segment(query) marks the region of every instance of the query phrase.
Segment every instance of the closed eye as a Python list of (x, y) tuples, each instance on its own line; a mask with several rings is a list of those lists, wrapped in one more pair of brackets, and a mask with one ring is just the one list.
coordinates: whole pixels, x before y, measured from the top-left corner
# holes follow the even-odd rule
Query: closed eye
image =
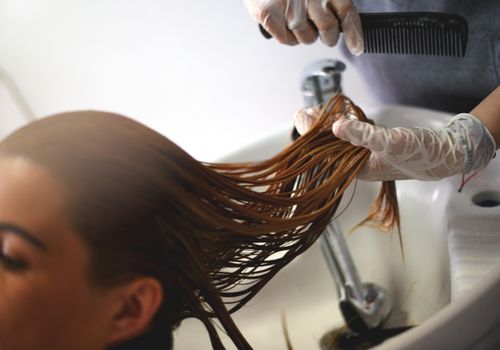
[(2, 253), (0, 253), (0, 264), (4, 267), (9, 270), (16, 271), (20, 271), (25, 270), (28, 266), (28, 264), (22, 260), (16, 259)]

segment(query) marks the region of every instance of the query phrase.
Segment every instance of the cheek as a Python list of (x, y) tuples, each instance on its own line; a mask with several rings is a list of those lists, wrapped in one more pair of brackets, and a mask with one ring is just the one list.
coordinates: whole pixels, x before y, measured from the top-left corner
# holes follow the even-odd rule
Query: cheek
[(74, 344), (84, 345), (85, 340), (80, 338), (84, 332), (88, 338), (89, 325), (96, 321), (97, 304), (85, 283), (75, 276), (67, 275), (65, 279), (57, 279), (33, 275), (7, 275), (5, 271), (0, 271), (0, 350), (56, 349), (75, 348)]

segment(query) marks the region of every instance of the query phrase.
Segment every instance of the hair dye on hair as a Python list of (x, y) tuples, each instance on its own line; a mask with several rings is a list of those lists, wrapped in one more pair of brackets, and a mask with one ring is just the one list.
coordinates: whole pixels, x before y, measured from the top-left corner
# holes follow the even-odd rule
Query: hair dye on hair
[[(145, 275), (159, 279), (164, 290), (165, 299), (144, 339), (159, 339), (158, 334), (165, 334), (165, 344), (159, 344), (158, 350), (171, 341), (171, 333), (185, 318), (194, 317), (203, 322), (209, 334), (213, 349), (225, 349), (212, 320), (217, 320), (239, 350), (252, 349), (229, 315), (244, 306), (280, 270), (314, 243), (336, 213), (345, 190), (356, 180), (370, 154), (369, 150), (350, 144), (335, 137), (330, 128), (337, 115), (353, 114), (361, 121), (370, 122), (359, 108), (343, 95), (337, 95), (322, 108), (319, 118), (310, 130), (277, 155), (264, 161), (229, 164), (200, 163), (164, 136), (128, 118), (110, 113), (86, 111), (61, 114), (38, 120), (16, 131), (0, 143), (0, 156), (22, 156), (45, 168), (63, 185), (67, 215), (76, 230), (88, 245), (91, 257), (89, 276), (97, 285), (112, 286)], [(379, 195), (366, 221), (374, 221), (387, 231), (400, 225), (394, 182), (384, 182)]]

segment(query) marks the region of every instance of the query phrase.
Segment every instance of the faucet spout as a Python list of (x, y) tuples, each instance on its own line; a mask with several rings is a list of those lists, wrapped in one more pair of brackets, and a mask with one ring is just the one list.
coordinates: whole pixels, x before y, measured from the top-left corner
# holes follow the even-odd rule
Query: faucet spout
[[(336, 284), (340, 310), (348, 327), (357, 334), (379, 326), (389, 313), (392, 307), (391, 301), (383, 288), (373, 283), (362, 283), (346, 243), (342, 232), (336, 222), (332, 220), (319, 240), (323, 254)], [(341, 85), (341, 75), (345, 68), (345, 64), (337, 60), (327, 59), (314, 62), (305, 68), (301, 81), (301, 89), (304, 97), (305, 107), (316, 107), (320, 106), (342, 90)], [(295, 129), (292, 136), (299, 136)]]
[(379, 326), (389, 313), (392, 307), (392, 303), (386, 292), (382, 287), (372, 283), (362, 283), (347, 246), (342, 231), (336, 222), (332, 220), (328, 226), (320, 239), (320, 245), (327, 264), (334, 278), (336, 284), (339, 301), (339, 307), (347, 325), (351, 330), (357, 333), (362, 333), (368, 330)]

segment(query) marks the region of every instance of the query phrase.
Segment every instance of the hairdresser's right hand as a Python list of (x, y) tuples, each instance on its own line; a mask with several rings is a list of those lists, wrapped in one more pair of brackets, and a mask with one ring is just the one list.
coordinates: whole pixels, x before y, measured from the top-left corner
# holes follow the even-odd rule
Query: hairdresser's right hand
[(360, 18), (356, 7), (352, 0), (245, 0), (247, 7), (254, 18), (277, 40), (281, 43), (292, 45), (299, 43), (309, 44), (315, 41), (319, 35), (323, 43), (329, 46), (333, 46), (338, 42), (340, 28), (342, 30), (347, 47), (355, 55), (360, 55), (364, 49), (363, 33)]
[[(452, 175), (463, 174), (483, 169), (493, 157), (496, 147), (494, 138), (480, 120), (469, 114), (463, 113), (456, 116), (447, 124), (440, 129), (422, 128), (387, 128), (376, 126), (363, 122), (341, 118), (333, 124), (332, 131), (340, 139), (371, 150), (371, 154), (364, 168), (360, 174), (361, 179), (374, 181), (416, 179), (425, 181), (441, 179)], [(298, 132), (302, 134), (308, 130), (317, 117), (318, 109), (303, 109), (296, 114), (295, 123)]]

